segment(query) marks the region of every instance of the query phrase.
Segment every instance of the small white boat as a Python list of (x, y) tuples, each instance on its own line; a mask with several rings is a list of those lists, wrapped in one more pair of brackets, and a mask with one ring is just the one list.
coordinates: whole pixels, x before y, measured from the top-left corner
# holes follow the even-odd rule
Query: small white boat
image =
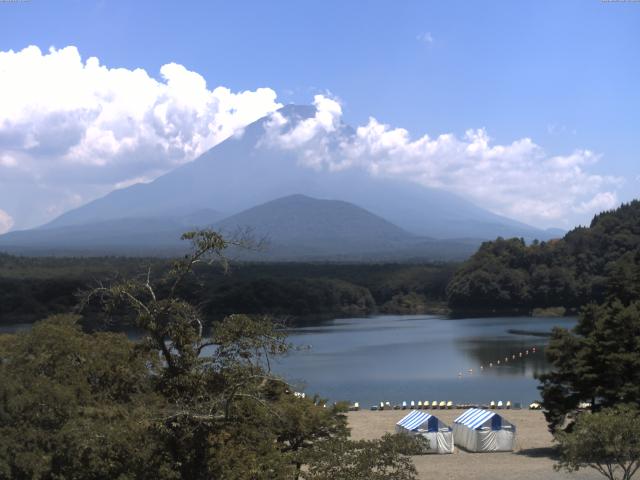
[(415, 409), (415, 401), (412, 400), (410, 403), (410, 409)]
[(502, 409), (503, 407), (503, 403), (502, 401), (498, 401), (497, 403), (497, 407), (498, 409)]
[(490, 407), (491, 409), (495, 409), (496, 408), (496, 404), (495, 401), (492, 400), (490, 403)]
[(407, 407), (407, 403), (408, 402), (404, 401), (402, 403), (402, 408), (404, 411)]

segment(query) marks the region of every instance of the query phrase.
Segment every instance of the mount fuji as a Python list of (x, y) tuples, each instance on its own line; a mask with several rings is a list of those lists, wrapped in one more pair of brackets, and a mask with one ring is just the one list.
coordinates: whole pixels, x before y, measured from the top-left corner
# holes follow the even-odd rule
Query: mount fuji
[[(96, 254), (100, 253), (169, 254), (180, 247), (179, 234), (188, 227), (213, 226), (217, 228), (248, 227), (272, 239), (273, 250), (264, 259), (346, 259), (365, 256), (369, 258), (423, 258), (436, 259), (465, 258), (482, 241), (502, 236), (545, 240), (562, 234), (556, 230), (542, 230), (491, 212), (447, 191), (426, 187), (409, 181), (377, 176), (361, 168), (320, 169), (306, 163), (298, 150), (272, 147), (265, 139), (271, 117), (264, 117), (190, 162), (146, 184), (138, 184), (112, 192), (103, 197), (63, 214), (46, 225), (30, 230), (11, 232), (0, 237), (0, 250), (24, 253)], [(287, 105), (277, 112), (292, 126), (315, 116), (317, 110), (312, 106)], [(342, 124), (326, 138), (328, 147), (355, 132), (347, 125)], [(292, 222), (293, 211), (298, 221)]]

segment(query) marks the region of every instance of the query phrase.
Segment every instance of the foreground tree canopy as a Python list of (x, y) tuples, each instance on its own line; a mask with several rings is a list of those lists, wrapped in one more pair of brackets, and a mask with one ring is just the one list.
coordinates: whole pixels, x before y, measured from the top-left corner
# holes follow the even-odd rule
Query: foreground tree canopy
[(609, 480), (629, 480), (634, 477), (640, 467), (640, 414), (636, 408), (624, 407), (618, 407), (591, 414), (580, 414), (571, 433), (564, 432), (557, 435), (560, 449), (560, 461), (555, 469), (565, 469), (570, 472), (585, 468), (592, 468)]
[[(629, 480), (636, 474), (640, 465), (640, 417), (638, 411), (640, 404), (640, 202), (634, 202), (613, 212), (603, 214), (595, 218), (590, 229), (577, 230), (567, 235), (562, 244), (552, 246), (538, 245), (522, 249), (522, 264), (536, 269), (541, 265), (526, 257), (536, 251), (551, 253), (550, 260), (563, 266), (563, 257), (554, 260), (553, 252), (564, 251), (572, 256), (564, 260), (566, 282), (561, 282), (565, 291), (575, 292), (574, 307), (584, 304), (577, 324), (572, 330), (554, 329), (546, 354), (553, 369), (540, 377), (543, 405), (549, 426), (559, 444), (560, 458), (557, 467), (573, 471), (586, 467), (591, 467), (610, 480)], [(534, 288), (523, 286), (530, 298), (548, 290), (536, 284)], [(590, 405), (590, 411), (585, 411), (584, 405)]]
[(31, 331), (0, 337), (0, 479), (234, 479), (322, 479), (329, 465), (334, 479), (415, 479), (415, 469), (406, 455), (422, 447), (404, 437), (391, 436), (374, 442), (350, 442), (343, 405), (325, 406), (320, 399), (296, 397), (287, 384), (270, 371), (270, 359), (287, 351), (288, 345), (281, 329), (266, 319), (233, 314), (215, 325), (207, 336), (199, 309), (177, 294), (183, 282), (192, 277), (194, 266), (214, 260), (225, 262), (223, 252), (232, 243), (211, 230), (185, 234), (184, 238), (192, 242), (194, 252), (178, 262), (157, 282), (150, 271), (138, 279), (100, 286), (84, 293), (83, 306), (103, 306), (107, 321), (112, 314), (127, 315), (144, 334), (140, 341), (131, 341), (124, 334), (82, 332), (76, 316), (55, 316), (35, 325)]
[(534, 242), (528, 247), (522, 239), (501, 239), (483, 244), (477, 253), (458, 270), (447, 288), (448, 303), (453, 310), (476, 309), (489, 309), (529, 311), (535, 308), (564, 307), (575, 310), (591, 302), (602, 303), (612, 294), (624, 301), (638, 297), (640, 290), (640, 201), (636, 200), (613, 211), (601, 213), (595, 217), (588, 228), (579, 227), (566, 234), (564, 238), (547, 242)]
[(573, 330), (555, 329), (546, 353), (553, 367), (550, 373), (541, 376), (541, 391), (547, 419), (553, 431), (565, 426), (567, 419), (575, 413), (581, 402), (590, 403), (592, 411), (621, 404), (631, 404), (640, 405), (640, 300), (627, 303), (615, 298), (602, 305), (590, 305), (584, 309), (577, 325)]

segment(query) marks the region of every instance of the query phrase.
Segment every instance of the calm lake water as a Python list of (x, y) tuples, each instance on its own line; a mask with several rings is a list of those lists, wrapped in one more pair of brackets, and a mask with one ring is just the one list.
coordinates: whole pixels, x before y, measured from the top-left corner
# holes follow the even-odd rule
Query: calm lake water
[[(451, 319), (439, 316), (418, 315), (389, 316), (337, 319), (314, 326), (291, 328), (289, 340), (295, 347), (291, 353), (271, 364), (274, 370), (293, 383), (297, 390), (319, 395), (331, 401), (344, 400), (358, 402), (365, 407), (384, 401), (399, 403), (403, 401), (450, 400), (456, 403), (484, 403), (501, 400), (527, 404), (539, 398), (535, 376), (549, 369), (543, 353), (549, 338), (527, 334), (522, 332), (550, 332), (554, 326), (570, 328), (576, 323), (576, 318), (512, 317)], [(31, 329), (31, 324), (0, 325), (0, 334)], [(135, 339), (139, 334), (128, 332)]]
[[(529, 403), (539, 398), (535, 376), (549, 369), (543, 355), (548, 338), (509, 331), (548, 332), (555, 326), (570, 328), (577, 322), (575, 318), (516, 317), (449, 319), (438, 316), (404, 316), (338, 319), (316, 326), (291, 329), (289, 339), (298, 349), (276, 362), (275, 370), (308, 394), (317, 393), (330, 400), (358, 401), (363, 408), (384, 401), (397, 402), (415, 400), (451, 400), (455, 402), (484, 403), (495, 400)], [(506, 355), (510, 361), (504, 363)]]

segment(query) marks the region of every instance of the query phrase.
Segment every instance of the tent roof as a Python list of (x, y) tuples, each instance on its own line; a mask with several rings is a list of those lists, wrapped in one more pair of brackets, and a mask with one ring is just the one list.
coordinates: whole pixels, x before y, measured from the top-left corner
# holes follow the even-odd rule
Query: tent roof
[(500, 416), (494, 411), (475, 408), (468, 410), (454, 420), (454, 423), (457, 424), (463, 425), (470, 429), (475, 429), (481, 426), (488, 420), (497, 415)]
[(429, 420), (433, 416), (429, 413), (422, 411), (414, 410), (400, 420), (397, 424), (402, 427), (409, 430), (413, 430), (417, 428), (421, 425)]

